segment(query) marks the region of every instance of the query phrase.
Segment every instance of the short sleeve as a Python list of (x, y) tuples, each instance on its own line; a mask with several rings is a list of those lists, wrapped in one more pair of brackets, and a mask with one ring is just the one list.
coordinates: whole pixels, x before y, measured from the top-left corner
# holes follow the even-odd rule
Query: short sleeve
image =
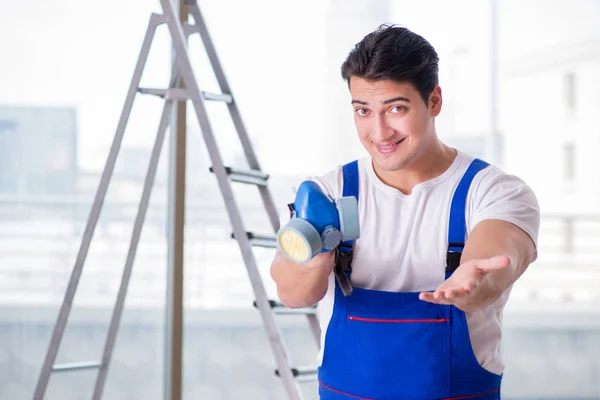
[(537, 251), (540, 220), (540, 210), (537, 198), (532, 189), (521, 179), (517, 176), (505, 173), (494, 166), (490, 166), (479, 174), (477, 182), (472, 189), (474, 190), (470, 209), (469, 232), (480, 222), (489, 219), (497, 219), (509, 222), (517, 226), (527, 233), (532, 239), (536, 248), (535, 258), (537, 255)]

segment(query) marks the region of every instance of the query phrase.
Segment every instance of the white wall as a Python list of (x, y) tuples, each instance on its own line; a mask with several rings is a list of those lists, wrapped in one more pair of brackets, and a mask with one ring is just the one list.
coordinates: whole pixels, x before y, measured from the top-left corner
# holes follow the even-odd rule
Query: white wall
[[(505, 139), (505, 165), (507, 170), (517, 173), (533, 186), (546, 212), (597, 212), (600, 201), (600, 127), (597, 115), (600, 110), (600, 97), (598, 93), (600, 86), (600, 58), (589, 58), (590, 52), (582, 52), (582, 57), (572, 54), (565, 59), (558, 50), (554, 56), (541, 62), (528, 58), (517, 64), (519, 68), (508, 69), (502, 79), (501, 126)], [(564, 145), (571, 142), (575, 149), (575, 170), (574, 181), (565, 178), (566, 163)], [(573, 110), (569, 109), (565, 97), (565, 75), (568, 71), (575, 74), (575, 100)]]

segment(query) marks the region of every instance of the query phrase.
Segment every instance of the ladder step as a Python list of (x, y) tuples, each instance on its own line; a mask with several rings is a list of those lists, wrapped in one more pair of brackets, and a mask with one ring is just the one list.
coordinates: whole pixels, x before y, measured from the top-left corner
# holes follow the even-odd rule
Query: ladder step
[(162, 89), (158, 88), (146, 88), (140, 87), (136, 90), (142, 94), (146, 94), (156, 96), (168, 100), (184, 101), (190, 98), (189, 97), (185, 89), (181, 88)]
[[(267, 182), (269, 178), (269, 175), (261, 171), (257, 170), (241, 170), (226, 166), (225, 169), (231, 180), (237, 182), (253, 184), (260, 186), (267, 186)], [(210, 167), (209, 169), (211, 173), (214, 173), (214, 168)]]
[[(185, 89), (181, 88), (159, 89), (161, 88), (145, 88), (141, 87), (137, 89), (138, 93), (152, 95), (170, 100), (174, 100), (181, 101), (186, 100), (190, 98), (187, 93)], [(208, 92), (203, 91), (202, 94), (205, 100), (214, 101), (220, 101), (229, 104), (233, 103), (233, 97), (228, 94), (219, 94)]]
[[(269, 235), (264, 235), (256, 234), (252, 232), (246, 232), (248, 238), (253, 246), (259, 247), (270, 248), (277, 248), (277, 240), (275, 236)], [(235, 239), (235, 233), (231, 233), (231, 238)]]
[[(269, 300), (269, 303), (274, 313), (280, 315), (295, 315), (299, 314), (304, 315), (312, 315), (316, 314), (316, 307), (293, 308), (289, 308), (282, 304), (282, 303), (275, 300)], [(256, 309), (258, 306), (256, 301), (254, 301), (253, 304)]]
[[(317, 380), (317, 372), (318, 370), (316, 366), (301, 366), (299, 367), (295, 367), (291, 368), (292, 373), (296, 380), (300, 382), (309, 382)], [(280, 377), (279, 371), (275, 369), (275, 374)]]
[(143, 88), (141, 87), (137, 89), (138, 92), (142, 94), (147, 94), (157, 96), (163, 98), (166, 94), (167, 93), (167, 89), (149, 88)]
[(52, 371), (55, 372), (63, 372), (79, 370), (90, 369), (96, 369), (102, 366), (102, 361), (93, 361), (91, 362), (79, 362), (73, 363), (57, 364), (53, 366)]
[(202, 91), (202, 94), (205, 100), (220, 101), (230, 104), (233, 103), (233, 98), (231, 95), (227, 94), (218, 94)]

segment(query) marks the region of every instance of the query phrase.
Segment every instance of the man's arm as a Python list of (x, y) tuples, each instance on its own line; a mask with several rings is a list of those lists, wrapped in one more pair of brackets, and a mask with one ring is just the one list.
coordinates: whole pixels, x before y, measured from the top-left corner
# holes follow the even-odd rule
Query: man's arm
[(475, 226), (466, 242), (461, 259), (461, 265), (470, 261), (476, 260), (489, 259), (495, 256), (507, 256), (510, 260), (509, 265), (505, 268), (490, 271), (485, 280), (485, 284), (496, 299), (518, 279), (525, 271), (533, 260), (535, 252), (535, 245), (530, 236), (520, 228), (509, 222), (501, 220), (484, 220)]
[[(286, 257), (278, 247), (270, 268), (270, 274), (276, 285), (279, 298), (284, 305), (290, 308), (310, 307), (321, 301), (327, 292), (329, 283), (329, 277), (333, 271), (335, 260), (335, 251), (321, 252), (304, 264), (297, 264)], [(337, 199), (341, 194), (339, 190), (341, 186), (342, 172), (341, 168), (337, 168), (320, 177), (313, 177), (308, 179), (318, 184), (326, 195)], [(280, 226), (284, 226), (293, 216), (292, 209), (288, 203), (280, 212)]]
[(315, 257), (305, 264), (298, 264), (291, 261), (277, 248), (275, 257), (272, 263), (270, 271), (272, 279), (275, 281), (279, 298), (284, 305), (290, 308), (310, 307), (319, 302), (326, 294), (328, 287), (328, 278), (334, 267), (335, 256), (335, 252), (319, 253)]
[(472, 231), (465, 244), (460, 265), (448, 280), (444, 281), (433, 293), (421, 293), (420, 298), (425, 301), (441, 304), (453, 304), (464, 311), (471, 312), (477, 311), (497, 301), (503, 293), (507, 289), (523, 274), (533, 260), (535, 252), (535, 245), (530, 236), (520, 228), (510, 222), (494, 219), (489, 219), (478, 223)]

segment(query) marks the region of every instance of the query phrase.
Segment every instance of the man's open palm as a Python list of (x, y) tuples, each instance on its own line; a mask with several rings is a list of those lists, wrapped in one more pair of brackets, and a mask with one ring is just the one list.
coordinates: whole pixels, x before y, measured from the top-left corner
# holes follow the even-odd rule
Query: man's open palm
[(491, 271), (507, 268), (511, 262), (510, 258), (505, 256), (498, 256), (486, 259), (479, 259), (471, 260), (459, 266), (450, 277), (446, 280), (433, 292), (424, 292), (420, 293), (419, 298), (424, 301), (439, 304), (454, 305), (465, 312), (474, 311), (477, 305), (482, 303), (485, 298), (494, 296), (494, 293), (488, 293), (491, 286), (485, 284), (485, 280)]

